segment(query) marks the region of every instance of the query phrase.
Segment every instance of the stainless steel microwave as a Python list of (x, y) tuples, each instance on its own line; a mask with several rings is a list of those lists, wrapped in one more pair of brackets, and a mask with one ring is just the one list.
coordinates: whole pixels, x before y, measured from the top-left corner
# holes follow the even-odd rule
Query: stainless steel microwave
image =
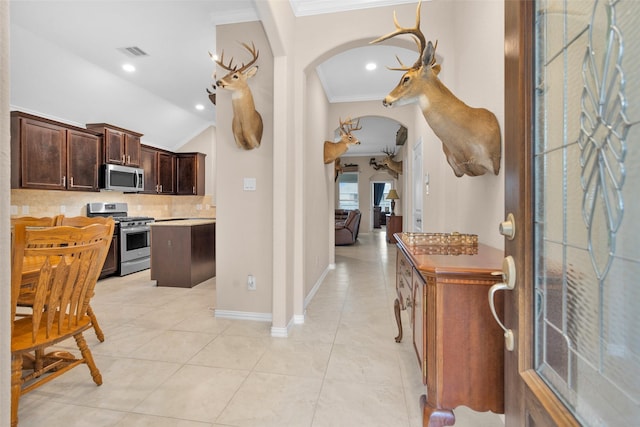
[(140, 192), (144, 190), (144, 170), (142, 169), (128, 166), (109, 164), (105, 164), (101, 166), (100, 181), (100, 188), (104, 190), (120, 191), (125, 192)]

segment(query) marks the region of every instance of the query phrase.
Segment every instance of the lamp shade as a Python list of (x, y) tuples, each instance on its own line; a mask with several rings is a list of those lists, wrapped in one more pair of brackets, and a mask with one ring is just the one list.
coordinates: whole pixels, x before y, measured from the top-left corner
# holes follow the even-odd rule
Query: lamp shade
[(386, 199), (391, 200), (396, 200), (400, 198), (396, 190), (395, 189), (391, 189), (388, 194), (387, 193)]

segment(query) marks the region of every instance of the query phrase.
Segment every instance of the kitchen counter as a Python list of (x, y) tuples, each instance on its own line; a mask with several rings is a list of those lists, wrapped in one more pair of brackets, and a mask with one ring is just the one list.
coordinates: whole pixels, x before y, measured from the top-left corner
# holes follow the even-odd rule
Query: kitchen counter
[(217, 220), (213, 219), (204, 219), (206, 218), (198, 219), (188, 219), (169, 219), (157, 220), (149, 225), (154, 226), (190, 226), (208, 224), (215, 224)]

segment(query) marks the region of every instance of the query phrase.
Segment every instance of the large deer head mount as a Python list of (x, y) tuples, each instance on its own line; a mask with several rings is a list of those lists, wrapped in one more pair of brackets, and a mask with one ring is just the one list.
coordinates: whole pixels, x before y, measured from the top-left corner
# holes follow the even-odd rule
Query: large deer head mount
[(347, 151), (350, 145), (356, 144), (360, 144), (360, 142), (352, 133), (353, 131), (360, 130), (362, 126), (359, 126), (359, 120), (355, 123), (348, 117), (344, 123), (340, 118), (340, 130), (341, 138), (339, 142), (324, 141), (324, 163), (328, 164), (333, 162)]
[(258, 67), (254, 65), (258, 58), (259, 53), (252, 42), (251, 47), (245, 43), (241, 45), (252, 55), (252, 59), (247, 63), (243, 63), (239, 66), (233, 64), (233, 56), (227, 65), (224, 62), (224, 51), (216, 62), (219, 66), (228, 71), (226, 75), (216, 81), (216, 86), (232, 92), (232, 102), (233, 114), (232, 129), (236, 143), (241, 149), (250, 150), (260, 146), (263, 129), (263, 124), (261, 115), (256, 111), (253, 96), (247, 81), (257, 73)]
[(470, 107), (456, 97), (439, 79), (440, 66), (436, 61), (435, 52), (437, 45), (427, 41), (420, 29), (420, 15), (421, 1), (417, 7), (415, 27), (404, 28), (399, 24), (394, 10), (394, 22), (396, 30), (371, 42), (376, 43), (404, 34), (412, 36), (418, 48), (419, 58), (412, 66), (406, 66), (397, 58), (401, 68), (389, 68), (405, 72), (399, 83), (382, 102), (385, 107), (414, 103), (418, 103), (427, 122), (441, 142), (447, 160), (457, 177), (464, 175), (474, 176), (483, 175), (488, 171), (499, 174), (501, 151), (501, 136), (499, 124), (494, 114), (483, 108)]

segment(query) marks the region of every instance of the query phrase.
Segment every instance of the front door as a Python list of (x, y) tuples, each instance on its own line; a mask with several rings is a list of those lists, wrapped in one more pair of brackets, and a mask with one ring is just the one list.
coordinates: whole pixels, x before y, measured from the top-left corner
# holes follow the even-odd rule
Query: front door
[[(505, 238), (505, 253), (514, 257), (516, 286), (505, 294), (505, 325), (515, 336), (514, 350), (505, 352), (505, 426), (637, 426), (640, 419), (640, 308), (640, 60), (640, 2), (633, 0), (549, 0), (523, 1), (505, 0), (505, 211), (514, 215), (513, 239)], [(511, 227), (502, 224), (505, 234)]]

